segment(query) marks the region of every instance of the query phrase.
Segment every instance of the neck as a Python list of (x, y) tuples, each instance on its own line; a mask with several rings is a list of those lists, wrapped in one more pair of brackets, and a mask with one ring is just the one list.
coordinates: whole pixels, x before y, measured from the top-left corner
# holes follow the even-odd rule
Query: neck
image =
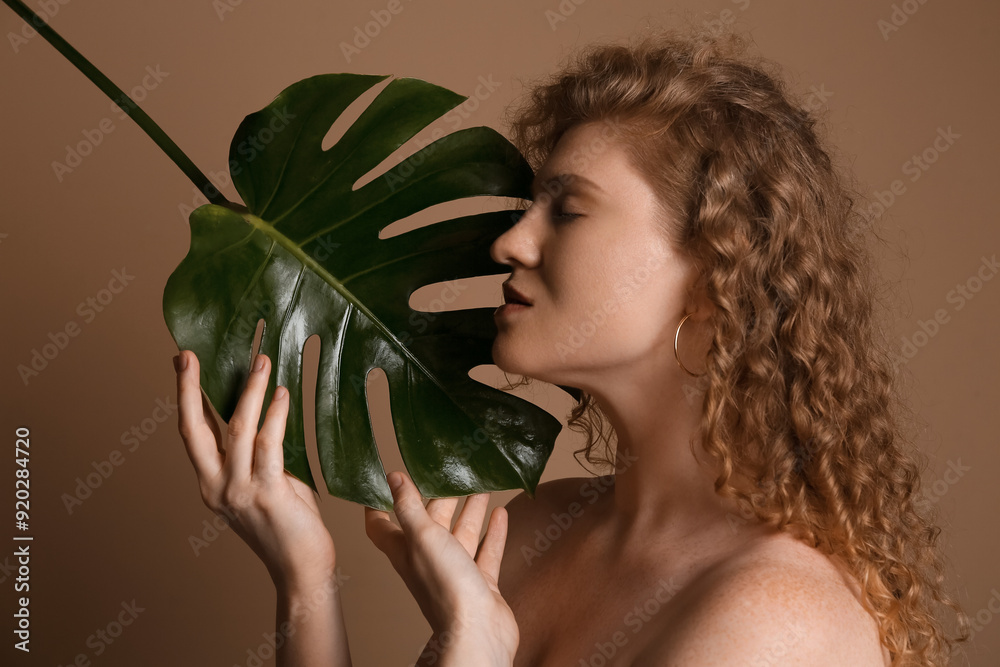
[(648, 359), (636, 367), (616, 370), (615, 377), (600, 378), (591, 393), (615, 430), (618, 440), (615, 482), (609, 504), (611, 511), (609, 518), (620, 544), (649, 542), (652, 536), (672, 541), (724, 526), (734, 513), (739, 516), (735, 503), (718, 495), (713, 488), (716, 473), (698, 440), (691, 442), (698, 430), (703, 402), (703, 391), (697, 381), (676, 366), (671, 357), (651, 364)]

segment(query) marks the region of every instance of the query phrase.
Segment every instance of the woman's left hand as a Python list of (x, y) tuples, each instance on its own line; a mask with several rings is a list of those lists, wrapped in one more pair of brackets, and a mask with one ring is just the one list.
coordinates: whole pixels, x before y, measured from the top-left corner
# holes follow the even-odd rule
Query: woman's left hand
[(507, 515), (505, 507), (498, 507), (492, 512), (484, 539), (477, 555), (477, 545), (489, 497), (488, 492), (469, 496), (453, 528), (450, 524), (459, 498), (431, 499), (425, 508), (421, 495), (409, 476), (400, 471), (387, 475), (391, 488), (396, 481), (399, 487), (393, 489), (394, 511), (401, 526), (394, 525), (386, 512), (365, 507), (366, 533), (379, 550), (384, 552), (413, 595), (436, 635), (467, 645), (472, 642), (508, 657), (511, 664), (520, 639), (514, 614), (501, 595), (497, 583), (507, 535)]

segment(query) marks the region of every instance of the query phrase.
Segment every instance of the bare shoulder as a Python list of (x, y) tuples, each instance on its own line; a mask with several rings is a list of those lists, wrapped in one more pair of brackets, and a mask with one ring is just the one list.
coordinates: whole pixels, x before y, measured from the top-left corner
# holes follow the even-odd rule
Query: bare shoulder
[(612, 476), (562, 478), (539, 483), (533, 497), (523, 491), (509, 501), (505, 506), (508, 516), (508, 531), (499, 585), (502, 591), (521, 580), (521, 574), (526, 570), (544, 553), (550, 550), (565, 532), (570, 530), (583, 514), (605, 496), (604, 492), (613, 485)]
[[(539, 483), (535, 490), (534, 497), (523, 491), (509, 501), (505, 507), (508, 513), (510, 529), (518, 530), (534, 526), (539, 522), (544, 523), (551, 519), (551, 513), (568, 512), (573, 509), (573, 514), (582, 514), (582, 508), (593, 505), (603, 496), (605, 491), (613, 486), (613, 475), (600, 477), (579, 477), (561, 478)], [(576, 506), (580, 506), (580, 510), (576, 511)]]
[(611, 475), (601, 477), (571, 477), (555, 479), (539, 483), (536, 487), (533, 497), (523, 490), (505, 505), (511, 515), (516, 512), (519, 516), (527, 518), (532, 515), (533, 511), (549, 505), (562, 506), (574, 500), (581, 501), (588, 504), (592, 504), (591, 500), (594, 496), (588, 491), (592, 488), (599, 498), (602, 488), (609, 488), (613, 483)]
[(752, 665), (807, 665), (821, 667), (849, 664), (861, 667), (882, 667), (888, 663), (888, 653), (880, 644), (876, 621), (860, 604), (857, 584), (825, 555), (789, 535), (781, 534), (766, 538), (732, 558), (723, 561), (690, 586), (677, 601), (684, 612), (672, 615), (675, 622), (664, 628), (633, 663), (634, 667), (668, 664), (687, 665), (744, 664)]

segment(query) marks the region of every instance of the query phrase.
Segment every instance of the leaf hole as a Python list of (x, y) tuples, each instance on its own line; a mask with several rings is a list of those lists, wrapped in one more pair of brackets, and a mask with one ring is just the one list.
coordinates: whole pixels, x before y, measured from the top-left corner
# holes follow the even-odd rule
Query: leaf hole
[(452, 116), (452, 111), (448, 111), (423, 128), (384, 159), (356, 181), (352, 189), (356, 190), (386, 173), (424, 148), (441, 138), (450, 134), (450, 130), (454, 130), (454, 120), (445, 120)]
[(321, 500), (329, 495), (319, 459), (315, 416), (316, 392), (321, 344), (321, 337), (317, 334), (313, 334), (306, 339), (302, 351), (302, 398), (303, 430), (306, 454), (309, 467), (316, 488), (320, 491), (319, 496)]
[(333, 123), (321, 142), (321, 148), (325, 151), (330, 149), (338, 142), (381, 92), (394, 78), (389, 77), (379, 82), (363, 93), (347, 107)]
[[(546, 382), (540, 380), (532, 379), (526, 384), (517, 384), (523, 378), (520, 374), (511, 372), (507, 373), (494, 364), (482, 364), (469, 369), (468, 376), (473, 380), (498, 389), (505, 387), (510, 383), (518, 385), (511, 389), (502, 389), (508, 393), (515, 395), (558, 417), (562, 415), (567, 415), (576, 403), (568, 394)], [(560, 417), (565, 425), (566, 418)]]
[(366, 397), (374, 438), (383, 469), (386, 474), (395, 470), (407, 471), (400, 453), (391, 414), (388, 379), (384, 371), (380, 368), (373, 368), (366, 377)]
[[(446, 311), (486, 307), (498, 307), (503, 301), (501, 284), (508, 274), (467, 277), (434, 283), (420, 287), (411, 294), (408, 304), (413, 310), (428, 314), (421, 318), (412, 317), (410, 321), (421, 319), (425, 321), (433, 319), (433, 314)], [(419, 328), (419, 322), (415, 322), (414, 326)]]
[(432, 205), (391, 223), (379, 231), (379, 239), (386, 239), (432, 224), (459, 217), (495, 211), (514, 210), (519, 199), (515, 198), (490, 195), (482, 195), (451, 200)]
[(266, 322), (264, 318), (260, 318), (257, 323), (251, 348), (251, 352), (247, 367), (248, 375), (253, 366), (253, 362), (259, 352), (266, 327)]

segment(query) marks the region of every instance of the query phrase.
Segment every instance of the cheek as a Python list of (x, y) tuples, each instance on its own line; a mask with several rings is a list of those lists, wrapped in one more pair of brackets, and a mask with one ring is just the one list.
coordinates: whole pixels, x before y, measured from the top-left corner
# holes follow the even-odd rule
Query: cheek
[(635, 265), (618, 256), (612, 246), (599, 256), (584, 257), (578, 252), (573, 256), (573, 266), (559, 267), (559, 279), (553, 286), (553, 300), (549, 309), (538, 312), (537, 324), (542, 330), (535, 332), (549, 341), (554, 347), (567, 346), (573, 350), (576, 362), (582, 357), (605, 356), (610, 349), (619, 347), (632, 336), (637, 320), (641, 315), (638, 301), (644, 286), (633, 276)]
[(588, 273), (591, 287), (588, 298), (591, 306), (599, 305), (605, 308), (615, 308), (625, 314), (651, 307), (656, 311), (660, 310), (665, 290), (670, 282), (666, 274), (664, 258), (650, 253), (647, 249), (631, 248), (622, 248), (608, 245), (594, 269)]
[(597, 324), (592, 337), (603, 345), (612, 343), (624, 353), (644, 351), (652, 345), (660, 345), (668, 327), (667, 315), (680, 306), (674, 303), (679, 297), (674, 294), (677, 278), (669, 271), (664, 257), (647, 254), (638, 258), (634, 255), (614, 258), (605, 264), (606, 270), (594, 275), (591, 284), (592, 289), (584, 298), (583, 320)]
[(547, 267), (553, 300), (568, 310), (586, 309), (602, 303), (609, 299), (619, 298), (626, 288), (629, 281), (633, 281), (637, 266), (635, 248), (625, 246), (620, 236), (606, 233), (597, 234), (591, 229), (584, 229), (580, 227), (566, 234), (559, 240), (558, 252), (547, 258)]

